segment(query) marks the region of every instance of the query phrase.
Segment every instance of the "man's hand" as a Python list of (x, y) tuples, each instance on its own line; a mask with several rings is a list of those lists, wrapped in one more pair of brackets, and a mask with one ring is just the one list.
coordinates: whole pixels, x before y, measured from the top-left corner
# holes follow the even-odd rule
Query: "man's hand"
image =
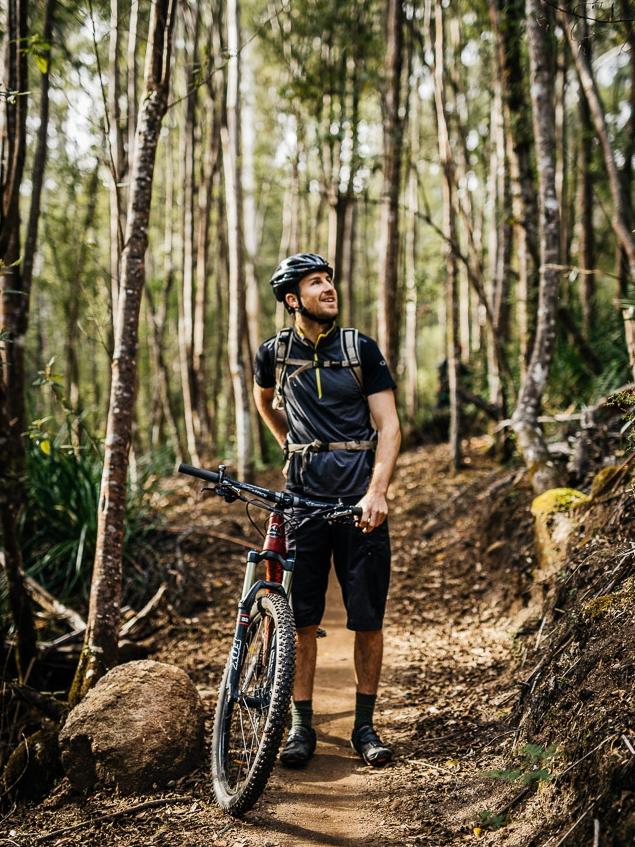
[(382, 524), (386, 520), (388, 513), (388, 507), (386, 499), (384, 495), (373, 492), (369, 490), (362, 498), (357, 505), (363, 509), (363, 513), (358, 523), (364, 533), (369, 533)]

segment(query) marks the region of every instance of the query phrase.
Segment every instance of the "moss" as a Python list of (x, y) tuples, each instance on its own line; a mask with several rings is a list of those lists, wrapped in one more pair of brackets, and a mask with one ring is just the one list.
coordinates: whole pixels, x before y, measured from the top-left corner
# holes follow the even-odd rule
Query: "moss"
[(550, 489), (537, 496), (533, 501), (531, 507), (531, 511), (534, 516), (547, 515), (554, 513), (569, 511), (582, 505), (590, 501), (590, 497), (576, 489), (563, 487)]
[(609, 594), (599, 596), (585, 604), (582, 609), (582, 613), (583, 617), (590, 621), (600, 619), (606, 616), (611, 612), (620, 612), (627, 608), (635, 605), (635, 578), (631, 577), (625, 581), (622, 587), (619, 591)]
[(590, 495), (592, 498), (598, 496), (607, 486), (610, 481), (618, 474), (621, 469), (619, 465), (612, 464), (600, 469), (593, 479)]

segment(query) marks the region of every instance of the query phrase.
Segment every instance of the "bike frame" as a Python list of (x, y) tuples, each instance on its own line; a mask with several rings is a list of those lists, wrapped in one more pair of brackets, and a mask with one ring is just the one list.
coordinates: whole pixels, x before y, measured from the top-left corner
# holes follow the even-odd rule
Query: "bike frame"
[[(231, 666), (229, 678), (230, 699), (235, 702), (240, 698), (239, 683), (239, 671), (247, 632), (251, 619), (251, 613), (259, 592), (263, 590), (277, 593), (289, 600), (294, 562), (294, 558), (287, 558), (286, 535), (283, 514), (276, 511), (271, 514), (268, 523), (264, 547), (263, 551), (250, 550), (247, 555), (247, 561), (241, 598), (239, 602), (234, 637), (231, 650)], [(256, 569), (259, 563), (265, 561), (265, 578), (256, 580)], [(250, 696), (247, 705), (254, 706), (262, 705)], [(266, 630), (266, 639), (271, 638)]]

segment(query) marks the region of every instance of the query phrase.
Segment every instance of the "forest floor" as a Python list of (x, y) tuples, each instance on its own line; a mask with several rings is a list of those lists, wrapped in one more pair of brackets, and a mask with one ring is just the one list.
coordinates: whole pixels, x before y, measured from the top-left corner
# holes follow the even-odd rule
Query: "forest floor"
[[(314, 706), (319, 741), (316, 755), (305, 771), (289, 771), (277, 765), (263, 798), (242, 821), (223, 816), (212, 800), (208, 769), (203, 768), (164, 790), (142, 797), (119, 797), (104, 791), (82, 799), (72, 795), (64, 779), (40, 806), (16, 809), (0, 823), (0, 844), (33, 844), (215, 847), (358, 847), (496, 845), (511, 847), (562, 843), (547, 836), (554, 798), (546, 802), (540, 781), (531, 785), (493, 777), (490, 772), (505, 770), (520, 735), (514, 715), (521, 682), (536, 664), (542, 629), (527, 639), (519, 636), (529, 617), (535, 556), (530, 492), (521, 468), (502, 468), (485, 455), (483, 442), (473, 441), (466, 466), (457, 476), (448, 474), (445, 446), (418, 448), (401, 455), (391, 495), (393, 573), (386, 625), (385, 664), (376, 720), (383, 737), (395, 746), (395, 762), (381, 771), (367, 768), (349, 747), (354, 698), (351, 633), (345, 630), (337, 585), (330, 585), (325, 638), (319, 642), (318, 675)], [(233, 627), (234, 603), (242, 583), (241, 550), (232, 544), (204, 537), (206, 529), (241, 537), (257, 546), (256, 534), (238, 505), (228, 506), (214, 498), (198, 499), (194, 486), (178, 482), (170, 522), (181, 531), (177, 554), (179, 572), (193, 579), (182, 591), (197, 598), (186, 615), (169, 613), (151, 658), (181, 666), (196, 682), (211, 722), (217, 687)], [(135, 804), (164, 798), (171, 803), (135, 811)], [(269, 473), (262, 482), (279, 488), (278, 477)], [(435, 531), (422, 532), (432, 518)], [(69, 829), (81, 822), (91, 822), (80, 830)], [(190, 524), (198, 528), (194, 534), (184, 534)], [(131, 810), (113, 819), (99, 817)]]

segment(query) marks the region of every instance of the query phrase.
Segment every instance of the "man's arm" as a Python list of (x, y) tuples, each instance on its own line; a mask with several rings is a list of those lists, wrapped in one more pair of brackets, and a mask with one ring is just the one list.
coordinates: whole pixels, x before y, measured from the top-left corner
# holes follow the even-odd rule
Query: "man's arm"
[(401, 433), (393, 389), (388, 389), (367, 396), (369, 407), (378, 435), (374, 469), (368, 491), (358, 503), (364, 509), (360, 524), (364, 532), (370, 532), (386, 520), (388, 509), (386, 496), (400, 447)]
[(272, 433), (280, 445), (283, 449), (288, 431), (288, 424), (286, 415), (283, 411), (273, 408), (273, 401), (275, 393), (275, 388), (263, 388), (254, 382), (253, 393), (257, 410)]

